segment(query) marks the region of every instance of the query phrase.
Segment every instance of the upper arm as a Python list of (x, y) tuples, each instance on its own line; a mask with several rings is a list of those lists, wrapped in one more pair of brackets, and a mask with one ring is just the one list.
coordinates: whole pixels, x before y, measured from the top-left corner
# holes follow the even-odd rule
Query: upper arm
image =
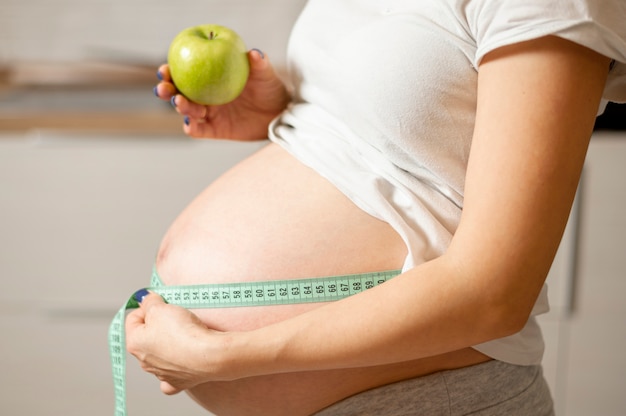
[(586, 48), (556, 37), (546, 37), (497, 49), (486, 56), (479, 69), (477, 115), (466, 179), (464, 206), (461, 221), (448, 253), (469, 276), (489, 290), (491, 295), (510, 304), (517, 310), (530, 311), (545, 279), (561, 238), (576, 190), (608, 69), (608, 59)]

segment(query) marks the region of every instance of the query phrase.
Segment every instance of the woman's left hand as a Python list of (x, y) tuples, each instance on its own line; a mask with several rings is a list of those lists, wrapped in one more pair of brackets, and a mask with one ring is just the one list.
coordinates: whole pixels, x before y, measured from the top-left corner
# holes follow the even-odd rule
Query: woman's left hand
[(211, 351), (210, 344), (214, 346), (222, 344), (215, 339), (225, 334), (207, 328), (195, 314), (179, 306), (167, 304), (158, 294), (150, 293), (140, 301), (140, 307), (129, 314), (126, 320), (126, 342), (127, 350), (138, 359), (143, 370), (153, 374), (161, 381), (161, 391), (169, 395), (178, 393), (214, 378), (211, 368), (220, 354), (216, 351)]

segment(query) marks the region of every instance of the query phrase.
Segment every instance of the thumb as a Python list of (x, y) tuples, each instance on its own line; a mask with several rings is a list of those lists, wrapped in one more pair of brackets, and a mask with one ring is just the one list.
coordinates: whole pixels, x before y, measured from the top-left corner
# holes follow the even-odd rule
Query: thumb
[(177, 388), (165, 381), (161, 381), (160, 386), (161, 392), (167, 395), (174, 395), (179, 393), (183, 390), (178, 388)]
[(248, 57), (250, 65), (250, 78), (262, 81), (267, 81), (272, 80), (276, 78), (276, 74), (272, 65), (267, 55), (258, 49), (251, 49), (248, 53)]
[(248, 51), (248, 58), (252, 71), (262, 69), (268, 66), (269, 61), (264, 53), (259, 49), (255, 48)]
[(166, 303), (161, 296), (146, 289), (141, 289), (133, 294), (133, 298), (139, 306), (139, 308), (133, 310), (126, 318), (125, 324), (127, 335), (129, 335), (135, 330), (145, 325), (148, 312), (149, 309), (155, 305), (160, 304), (164, 304)]
[(146, 289), (141, 289), (136, 292), (133, 296), (139, 305), (140, 309), (142, 309), (146, 314), (153, 306), (160, 305), (168, 303), (159, 295)]

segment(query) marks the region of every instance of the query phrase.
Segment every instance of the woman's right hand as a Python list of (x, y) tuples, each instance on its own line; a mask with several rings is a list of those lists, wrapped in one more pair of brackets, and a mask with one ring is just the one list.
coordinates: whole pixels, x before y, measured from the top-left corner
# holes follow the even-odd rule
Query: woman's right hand
[(218, 106), (206, 106), (191, 101), (178, 92), (170, 76), (169, 66), (165, 64), (159, 68), (159, 75), (162, 80), (155, 88), (155, 93), (160, 99), (170, 101), (179, 113), (184, 116), (183, 129), (187, 135), (196, 138), (211, 138), (241, 140), (257, 140), (267, 138), (268, 123), (287, 107), (290, 97), (284, 84), (277, 75), (267, 57), (261, 51), (254, 49), (248, 52), (248, 57), (250, 64), (250, 74), (246, 85), (240, 96), (230, 103)]

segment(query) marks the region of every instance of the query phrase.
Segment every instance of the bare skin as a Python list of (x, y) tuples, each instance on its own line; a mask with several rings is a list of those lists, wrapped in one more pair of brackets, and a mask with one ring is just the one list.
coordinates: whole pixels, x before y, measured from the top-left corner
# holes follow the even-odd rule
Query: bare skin
[[(295, 160), (277, 145), (271, 145), (245, 161), (207, 188), (177, 219), (163, 240), (157, 263), (158, 270), (165, 284), (188, 284), (295, 278), (396, 269), (402, 266), (406, 252), (405, 244), (388, 225), (363, 212), (317, 174)], [(200, 404), (217, 415), (308, 415), (343, 398), (374, 387), (444, 369), (457, 368), (485, 361), (487, 357), (471, 348), (405, 363), (374, 367), (261, 376), (226, 382), (212, 382), (198, 385), (187, 392)], [(248, 331), (287, 319), (320, 306), (314, 304), (292, 305), (194, 311), (206, 326), (222, 331)]]
[[(469, 347), (515, 333), (523, 328), (546, 277), (563, 232), (579, 178), (609, 64), (608, 58), (562, 39), (547, 37), (497, 49), (484, 58), (479, 69), (477, 115), (466, 181), (464, 207), (459, 227), (446, 253), (362, 294), (329, 304), (258, 309), (190, 312), (164, 303), (157, 295), (150, 295), (126, 318), (127, 347), (144, 369), (160, 378), (162, 392), (172, 394), (185, 389), (206, 407), (219, 414), (309, 414), (344, 397), (375, 386), (443, 369), (467, 366), (488, 359)], [(193, 283), (227, 280), (295, 278), (315, 274), (329, 275), (399, 267), (406, 252), (402, 242), (388, 226), (360, 211), (326, 182), (273, 145), (235, 168), (210, 187), (178, 218), (164, 240), (157, 267), (166, 283)], [(184, 128), (189, 136), (208, 137), (219, 129), (234, 139), (261, 138), (269, 116), (283, 109), (287, 98), (267, 62), (251, 54), (253, 73), (239, 104), (215, 109), (199, 107), (177, 95), (178, 110), (191, 118)], [(240, 110), (249, 115), (245, 130), (236, 134)], [(264, 90), (272, 99), (258, 101), (251, 98)], [(158, 86), (165, 93), (168, 85)]]

